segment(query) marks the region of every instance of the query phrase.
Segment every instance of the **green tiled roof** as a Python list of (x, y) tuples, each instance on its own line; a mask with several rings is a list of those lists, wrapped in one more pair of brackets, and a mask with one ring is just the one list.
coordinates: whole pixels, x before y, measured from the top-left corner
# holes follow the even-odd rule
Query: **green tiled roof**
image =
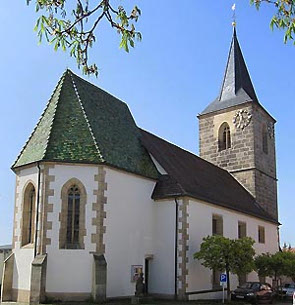
[(126, 104), (106, 92), (84, 80), (67, 70), (61, 78), (48, 104), (32, 134), (14, 164), (13, 168), (39, 161), (50, 161), (107, 164), (125, 170), (148, 177), (157, 178), (158, 173), (147, 151), (142, 145), (140, 140), (141, 134)]

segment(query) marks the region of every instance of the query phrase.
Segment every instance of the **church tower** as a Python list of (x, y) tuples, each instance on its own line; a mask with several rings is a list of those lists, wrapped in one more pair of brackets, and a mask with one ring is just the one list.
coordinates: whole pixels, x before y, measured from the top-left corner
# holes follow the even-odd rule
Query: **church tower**
[(276, 121), (263, 107), (259, 102), (241, 51), (235, 28), (234, 28), (232, 40), (224, 77), (219, 96), (210, 104), (206, 108), (199, 116), (199, 141), (200, 157), (214, 164), (227, 170), (255, 197), (257, 202), (272, 216), (276, 219), (278, 218), (277, 201), (277, 189), (276, 166), (274, 125)]

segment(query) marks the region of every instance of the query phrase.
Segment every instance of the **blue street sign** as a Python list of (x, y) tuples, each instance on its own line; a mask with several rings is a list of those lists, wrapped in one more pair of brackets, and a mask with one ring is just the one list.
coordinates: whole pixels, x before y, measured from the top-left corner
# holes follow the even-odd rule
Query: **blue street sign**
[(223, 293), (223, 297), (222, 302), (224, 305), (225, 291), (225, 287), (227, 283), (227, 275), (225, 274), (220, 274), (220, 286), (222, 286)]
[(227, 278), (226, 274), (220, 274), (220, 283), (226, 283), (227, 282)]

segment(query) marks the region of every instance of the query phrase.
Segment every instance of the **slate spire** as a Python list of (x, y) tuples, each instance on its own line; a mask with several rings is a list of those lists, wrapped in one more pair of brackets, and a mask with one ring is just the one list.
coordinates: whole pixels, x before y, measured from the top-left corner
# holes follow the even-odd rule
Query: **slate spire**
[(258, 100), (242, 53), (239, 42), (237, 37), (236, 28), (234, 27), (233, 31), (233, 35), (228, 58), (225, 72), (221, 88), (219, 95), (216, 100), (211, 103), (202, 113), (203, 114), (227, 108), (233, 106), (251, 101), (252, 102), (258, 103)]

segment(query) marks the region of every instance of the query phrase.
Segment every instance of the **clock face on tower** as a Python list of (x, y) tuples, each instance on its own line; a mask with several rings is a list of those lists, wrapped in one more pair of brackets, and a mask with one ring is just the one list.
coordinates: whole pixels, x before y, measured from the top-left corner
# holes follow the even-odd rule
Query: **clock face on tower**
[(242, 130), (247, 127), (250, 123), (252, 118), (252, 115), (246, 110), (238, 110), (233, 119), (233, 122), (236, 127), (237, 128), (242, 129)]

